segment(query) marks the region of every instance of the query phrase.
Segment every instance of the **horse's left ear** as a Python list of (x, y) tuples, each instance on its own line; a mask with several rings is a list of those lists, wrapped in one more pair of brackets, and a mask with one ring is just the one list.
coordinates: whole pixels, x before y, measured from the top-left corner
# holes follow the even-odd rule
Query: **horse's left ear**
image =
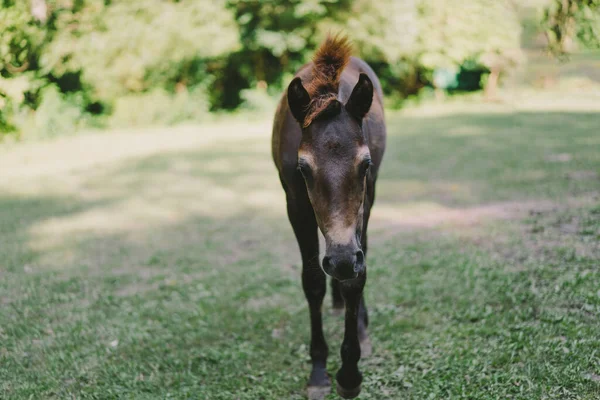
[(361, 73), (349, 99), (345, 106), (346, 110), (354, 117), (361, 121), (368, 112), (371, 106), (373, 98), (373, 85), (367, 74)]

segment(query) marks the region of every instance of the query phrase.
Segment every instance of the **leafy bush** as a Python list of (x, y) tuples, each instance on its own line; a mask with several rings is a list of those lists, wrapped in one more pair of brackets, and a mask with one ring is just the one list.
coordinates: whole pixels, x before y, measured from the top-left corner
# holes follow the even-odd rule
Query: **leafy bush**
[(87, 126), (89, 118), (77, 103), (78, 94), (66, 95), (62, 94), (56, 85), (47, 85), (40, 92), (41, 102), (35, 111), (24, 107), (21, 113), (17, 114), (15, 120), (20, 132), (29, 138), (50, 138), (65, 135), (70, 135)]
[(37, 51), (44, 41), (45, 33), (35, 22), (29, 10), (28, 5), (29, 2), (16, 0), (0, 0), (0, 38), (0, 72), (4, 72), (2, 75), (6, 76), (8, 74), (14, 75), (25, 71), (31, 67), (35, 66), (37, 55)]
[(241, 49), (230, 55), (221, 73), (217, 72), (215, 84), (219, 89), (219, 95), (213, 100), (218, 108), (237, 108), (243, 101), (240, 90), (255, 87), (257, 83), (263, 81), (278, 87), (282, 87), (284, 73), (294, 71), (309, 59), (321, 38), (316, 34), (319, 22), (323, 20), (338, 20), (340, 12), (348, 8), (353, 0), (301, 0), (297, 1), (281, 0), (228, 0), (228, 8), (233, 11), (240, 33)]
[(200, 2), (193, 0), (174, 2), (159, 0), (116, 0), (109, 3), (95, 0), (85, 0), (85, 7), (68, 10), (58, 13), (57, 22), (58, 31), (52, 42), (47, 48), (42, 59), (44, 67), (57, 78), (67, 73), (80, 73), (83, 84), (92, 88), (94, 100), (110, 103), (119, 96), (147, 91), (154, 88), (162, 88), (173, 92), (176, 85), (195, 86), (209, 77), (205, 69), (207, 61), (227, 54), (238, 48), (237, 28), (230, 12), (224, 8), (223, 1)]
[[(471, 90), (479, 88), (482, 81), (492, 88), (501, 77), (521, 62), (522, 5), (517, 2), (486, 0), (451, 2), (442, 0), (216, 0), (0, 0), (0, 132), (27, 132), (32, 135), (51, 136), (72, 131), (96, 121), (108, 121), (111, 125), (168, 124), (205, 117), (207, 111), (242, 108), (257, 113), (273, 108), (273, 97), (280, 93), (294, 71), (307, 61), (328, 30), (347, 32), (356, 46), (357, 54), (367, 60), (379, 76), (390, 104), (399, 105), (408, 97), (416, 98), (425, 87), (450, 90)], [(589, 47), (600, 47), (600, 0), (542, 0), (536, 2), (536, 28), (545, 30), (551, 47), (564, 53), (568, 40), (576, 40)]]
[(547, 7), (542, 9), (541, 24), (545, 31), (549, 44), (550, 49), (554, 54), (565, 55), (569, 50), (578, 45), (588, 49), (600, 49), (600, 0), (548, 0)]
[[(384, 0), (377, 2), (366, 0), (355, 0), (350, 8), (341, 14), (338, 21), (332, 23), (338, 29), (346, 28), (351, 34), (359, 54), (371, 64), (381, 78), (384, 91), (395, 98), (414, 95), (427, 84), (437, 86), (435, 77), (451, 74), (450, 81), (461, 79), (460, 72), (465, 70), (492, 71), (500, 72), (512, 68), (522, 60), (520, 45), (521, 20), (518, 8), (510, 6), (507, 1), (481, 0), (460, 3), (441, 0)], [(321, 32), (329, 29), (331, 22), (322, 23)], [(458, 81), (455, 86), (462, 85)]]

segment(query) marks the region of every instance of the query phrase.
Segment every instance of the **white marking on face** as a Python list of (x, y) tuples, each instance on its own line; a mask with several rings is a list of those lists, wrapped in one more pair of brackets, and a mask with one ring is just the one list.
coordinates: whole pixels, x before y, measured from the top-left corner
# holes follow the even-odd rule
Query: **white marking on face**
[(344, 226), (336, 222), (335, 221), (333, 225), (327, 232), (327, 236), (331, 243), (335, 245), (346, 245), (351, 243), (355, 236), (356, 232), (356, 228), (355, 224), (348, 226)]
[(326, 238), (330, 241), (332, 245), (345, 245), (349, 244), (355, 240), (356, 234), (356, 220), (351, 224), (347, 226), (345, 217), (342, 213), (338, 212), (331, 218), (327, 232)]

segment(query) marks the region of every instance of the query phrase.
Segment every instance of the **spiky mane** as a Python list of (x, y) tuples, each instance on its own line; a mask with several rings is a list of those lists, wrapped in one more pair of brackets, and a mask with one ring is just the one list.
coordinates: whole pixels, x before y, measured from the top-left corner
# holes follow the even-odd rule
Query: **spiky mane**
[(349, 62), (352, 51), (352, 47), (348, 38), (339, 34), (334, 36), (328, 35), (315, 54), (313, 58), (312, 80), (307, 84), (307, 90), (311, 99), (307, 115), (304, 122), (305, 127), (309, 125), (318, 115), (328, 108), (332, 101), (336, 100), (340, 82), (340, 77), (343, 70)]

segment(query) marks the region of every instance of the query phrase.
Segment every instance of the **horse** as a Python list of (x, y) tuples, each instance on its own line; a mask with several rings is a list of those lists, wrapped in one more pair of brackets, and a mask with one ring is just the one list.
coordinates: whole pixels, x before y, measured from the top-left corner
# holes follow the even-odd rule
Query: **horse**
[[(299, 69), (280, 98), (273, 121), (272, 142), (272, 155), (286, 199), (288, 217), (298, 244), (302, 261), (302, 287), (308, 303), (311, 327), (310, 352), (312, 367), (307, 387), (309, 399), (321, 399), (331, 391), (331, 383), (326, 371), (328, 348), (323, 334), (321, 309), (327, 286), (326, 275), (331, 277), (332, 301), (333, 309), (341, 312), (345, 309), (345, 329), (341, 352), (342, 365), (336, 375), (336, 391), (342, 398), (356, 398), (361, 391), (362, 377), (358, 364), (362, 353), (365, 357), (372, 350), (368, 333), (368, 314), (363, 295), (366, 279), (367, 228), (371, 210), (375, 199), (375, 186), (386, 145), (386, 129), (383, 105), (383, 94), (379, 80), (372, 68), (363, 60), (352, 55), (352, 46), (348, 37), (338, 34), (327, 36), (315, 53), (312, 60)], [(318, 228), (325, 238), (326, 252), (320, 266)]]

